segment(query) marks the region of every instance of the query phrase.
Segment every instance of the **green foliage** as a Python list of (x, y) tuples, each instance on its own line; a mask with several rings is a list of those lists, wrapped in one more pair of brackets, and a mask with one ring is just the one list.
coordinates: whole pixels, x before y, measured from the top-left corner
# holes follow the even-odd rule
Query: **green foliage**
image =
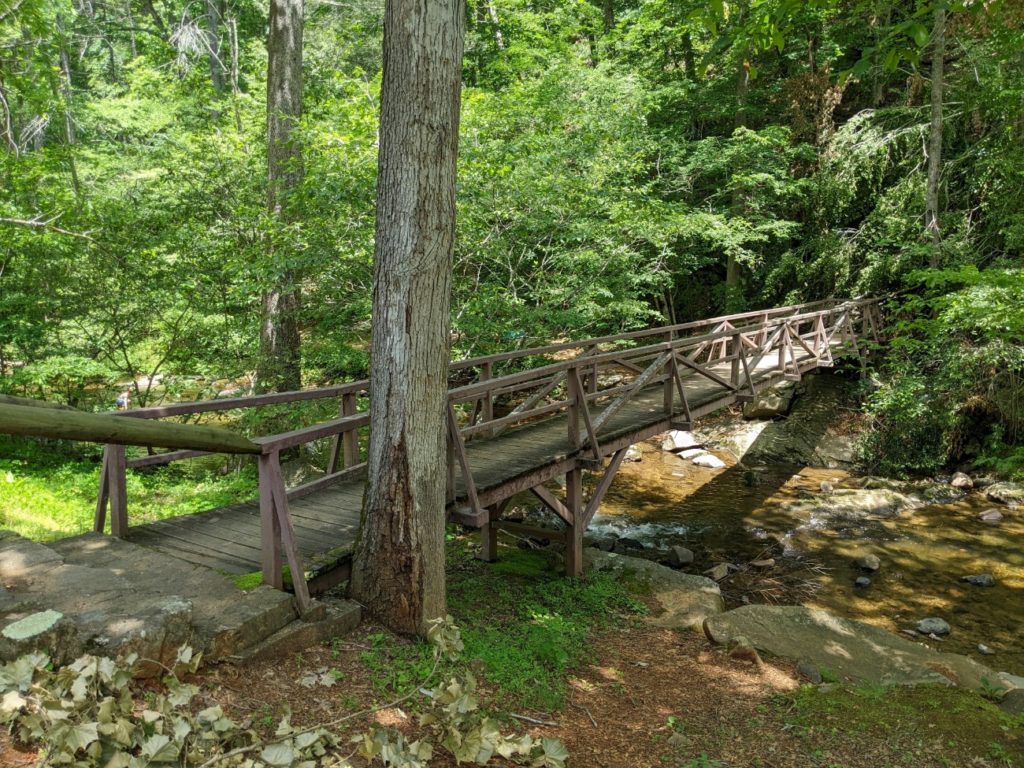
[[(100, 470), (98, 448), (82, 452), (72, 450), (65, 444), (52, 445), (0, 436), (0, 474), (0, 526), (30, 538), (45, 540), (86, 532), (92, 528)], [(168, 466), (155, 472), (129, 472), (127, 485), (131, 522), (138, 523), (193, 513), (254, 497), (256, 492), (256, 473), (253, 467), (226, 474), (211, 466), (187, 467), (187, 463)]]
[[(450, 549), (449, 607), (462, 626), (467, 658), (481, 660), (488, 681), (499, 687), (498, 700), (506, 705), (548, 710), (562, 707), (566, 691), (566, 672), (588, 659), (588, 639), (592, 633), (643, 610), (643, 606), (631, 597), (625, 586), (608, 574), (596, 573), (574, 580), (565, 579), (546, 553), (501, 548), (497, 562), (488, 566), (472, 559), (463, 542)], [(481, 593), (489, 596), (488, 600), (480, 600)]]
[(1024, 420), (1018, 404), (1024, 376), (1024, 272), (1017, 269), (990, 269), (983, 271), (969, 265), (958, 269), (917, 271), (908, 276), (908, 284), (913, 290), (893, 312), (892, 328), (896, 336), (891, 341), (885, 382), (868, 397), (868, 409), (873, 417), (873, 428), (863, 443), (867, 461), (884, 472), (936, 471), (950, 460), (979, 454), (979, 465), (1010, 473), (1019, 473)]

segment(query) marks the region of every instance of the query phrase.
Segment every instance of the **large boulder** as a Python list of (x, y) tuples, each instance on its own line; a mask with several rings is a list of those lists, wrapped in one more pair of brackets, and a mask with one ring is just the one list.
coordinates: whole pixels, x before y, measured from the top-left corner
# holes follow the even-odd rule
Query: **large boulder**
[(1017, 507), (1024, 504), (1024, 485), (1010, 482), (1000, 482), (986, 487), (986, 495), (989, 500), (1012, 507)]
[(748, 605), (707, 619), (704, 624), (705, 634), (712, 643), (729, 646), (739, 637), (748, 640), (758, 651), (787, 659), (807, 661), (845, 681), (896, 684), (934, 683), (975, 688), (984, 688), (983, 680), (997, 680), (995, 671), (959, 654), (940, 652), (866, 623), (838, 617), (825, 611), (798, 606)]
[(587, 570), (609, 572), (634, 579), (646, 588), (663, 610), (647, 619), (649, 623), (656, 626), (677, 629), (699, 629), (708, 617), (721, 613), (725, 608), (718, 585), (710, 579), (700, 576), (683, 573), (651, 561), (587, 548), (584, 552), (584, 565)]

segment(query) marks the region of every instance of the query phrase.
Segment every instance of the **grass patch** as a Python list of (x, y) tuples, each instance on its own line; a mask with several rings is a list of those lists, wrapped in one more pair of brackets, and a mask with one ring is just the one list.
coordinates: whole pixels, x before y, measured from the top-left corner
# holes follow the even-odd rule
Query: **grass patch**
[(1010, 767), (1024, 767), (1024, 717), (1009, 716), (979, 693), (961, 688), (933, 686), (887, 686), (862, 684), (858, 686), (805, 687), (777, 699), (786, 723), (805, 738), (813, 754), (841, 754), (848, 741), (861, 742), (865, 740), (886, 744), (893, 753), (903, 753), (910, 757), (924, 753), (935, 755), (938, 749), (947, 757), (949, 766), (967, 765), (969, 761), (980, 757), (993, 761), (987, 764)]
[(566, 579), (554, 557), (546, 552), (500, 548), (498, 561), (488, 565), (472, 558), (473, 542), (463, 539), (449, 544), (449, 609), (462, 631), (466, 658), (481, 666), (487, 680), (499, 689), (495, 701), (503, 707), (552, 711), (564, 706), (568, 670), (590, 659), (590, 633), (625, 622), (629, 616), (643, 612), (646, 608), (632, 597), (625, 586), (606, 573), (592, 573), (580, 579)]
[[(13, 530), (27, 538), (44, 541), (86, 532), (92, 528), (100, 473), (101, 449), (97, 446), (73, 446), (69, 444), (0, 437), (0, 497), (0, 528)], [(209, 462), (189, 461), (149, 471), (129, 471), (127, 477), (129, 521), (134, 524), (184, 515), (246, 500), (255, 497), (257, 482), (254, 466), (222, 475)]]

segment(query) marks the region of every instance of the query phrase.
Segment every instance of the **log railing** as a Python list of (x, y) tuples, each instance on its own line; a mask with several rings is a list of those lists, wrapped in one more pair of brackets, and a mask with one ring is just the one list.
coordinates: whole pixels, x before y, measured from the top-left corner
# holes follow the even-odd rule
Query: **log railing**
[[(835, 345), (860, 353), (859, 339), (879, 339), (880, 317), (877, 299), (832, 300), (752, 312), (585, 340), (512, 351), (451, 363), (451, 379), (468, 382), (450, 389), (448, 402), (449, 466), (449, 500), (455, 503), (455, 473), (462, 473), (464, 510), (459, 510), (460, 519), (485, 519), (466, 453), (466, 441), (489, 437), (561, 413), (567, 414), (566, 452), (584, 463), (601, 461), (606, 454), (600, 440), (614, 418), (638, 394), (660, 384), (662, 388), (666, 421), (689, 425), (695, 416), (685, 383), (702, 379), (738, 401), (754, 396), (756, 372), (766, 358), (774, 361), (773, 376), (796, 379), (806, 364), (831, 365)], [(112, 534), (124, 537), (128, 533), (127, 470), (214, 454), (254, 454), (258, 465), (263, 580), (279, 589), (283, 582), (283, 559), (290, 565), (299, 609), (305, 613), (311, 604), (287, 502), (366, 471), (359, 454), (359, 432), (369, 426), (368, 414), (357, 409), (370, 396), (368, 380), (316, 389), (164, 405), (108, 414), (88, 414), (15, 398), (0, 399), (0, 432), (106, 443), (94, 527), (103, 532), (109, 507)], [(248, 439), (219, 427), (157, 421), (164, 418), (330, 399), (339, 402), (339, 418), (276, 435)], [(333, 439), (326, 475), (296, 488), (286, 489), (281, 469), (280, 452), (326, 438)], [(526, 358), (564, 358), (538, 367), (496, 375), (498, 367), (514, 368)], [(128, 459), (125, 445), (167, 448), (167, 452)], [(614, 461), (622, 461), (623, 450), (615, 450)], [(498, 404), (511, 407), (500, 415)]]

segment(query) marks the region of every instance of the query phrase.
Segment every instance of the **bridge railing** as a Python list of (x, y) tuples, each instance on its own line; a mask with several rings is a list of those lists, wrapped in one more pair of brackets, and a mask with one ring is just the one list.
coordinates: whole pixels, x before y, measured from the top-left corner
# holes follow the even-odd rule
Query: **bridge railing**
[[(567, 412), (566, 452), (602, 459), (601, 435), (620, 411), (640, 393), (656, 385), (663, 386), (663, 410), (668, 421), (681, 414), (678, 424), (688, 428), (695, 417), (685, 384), (693, 380), (710, 382), (713, 388), (738, 400), (752, 399), (758, 389), (754, 379), (799, 379), (804, 367), (832, 366), (834, 349), (845, 346), (859, 353), (858, 337), (877, 339), (881, 325), (877, 300), (867, 299), (797, 309), (765, 320), (752, 313), (639, 334), (626, 334), (574, 345), (581, 353), (570, 359), (457, 387), (449, 392), (449, 497), (454, 500), (454, 473), (460, 469), (469, 511), (462, 519), (484, 519), (465, 447), (468, 440), (489, 437)], [(603, 343), (613, 346), (626, 340), (649, 341), (652, 336), (663, 340), (629, 348), (602, 349)], [(495, 404), (507, 399), (519, 402), (504, 415), (495, 414)], [(679, 331), (709, 326), (712, 330), (680, 337)], [(761, 361), (773, 355), (772, 369), (764, 371)]]

